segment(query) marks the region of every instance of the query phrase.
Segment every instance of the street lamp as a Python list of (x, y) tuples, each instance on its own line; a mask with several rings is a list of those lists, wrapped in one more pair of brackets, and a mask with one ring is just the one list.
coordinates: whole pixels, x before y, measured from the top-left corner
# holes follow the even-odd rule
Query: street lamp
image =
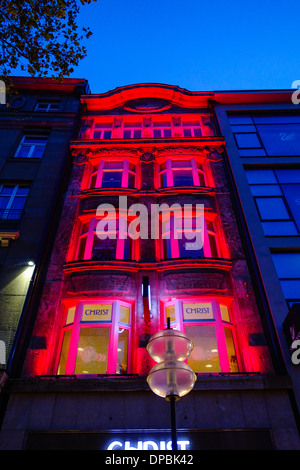
[(170, 402), (171, 416), (172, 449), (177, 450), (175, 402), (192, 390), (196, 380), (196, 375), (188, 364), (183, 362), (190, 354), (193, 348), (193, 344), (182, 332), (170, 328), (170, 319), (167, 317), (167, 329), (160, 331), (152, 336), (149, 341), (146, 348), (149, 354), (157, 363), (151, 370), (147, 378), (148, 385), (154, 393)]

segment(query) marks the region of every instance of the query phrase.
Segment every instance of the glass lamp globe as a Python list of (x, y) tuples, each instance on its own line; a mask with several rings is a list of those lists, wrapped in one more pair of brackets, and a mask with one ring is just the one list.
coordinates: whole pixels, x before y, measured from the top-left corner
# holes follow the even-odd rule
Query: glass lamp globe
[(148, 385), (155, 394), (168, 400), (172, 396), (176, 398), (177, 400), (191, 391), (194, 386), (197, 377), (189, 365), (180, 361), (172, 360), (168, 360), (156, 364), (151, 370), (147, 378)]
[(150, 356), (157, 362), (161, 362), (170, 359), (177, 361), (182, 361), (186, 359), (190, 354), (193, 348), (192, 342), (186, 337), (184, 333), (177, 330), (171, 329), (169, 328), (164, 330), (160, 331), (152, 336), (149, 341), (146, 348)]

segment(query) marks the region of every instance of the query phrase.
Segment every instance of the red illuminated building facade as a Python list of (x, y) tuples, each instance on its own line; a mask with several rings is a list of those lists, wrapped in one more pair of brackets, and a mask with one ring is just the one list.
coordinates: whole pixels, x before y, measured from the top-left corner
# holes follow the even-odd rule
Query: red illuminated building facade
[[(9, 403), (1, 432), (5, 443), (12, 428), (10, 410), (20, 411), (30, 395), (31, 401), (24, 424), (15, 437), (14, 448), (62, 448), (67, 445), (87, 449), (121, 449), (125, 446), (148, 448), (143, 442), (168, 441), (169, 409), (165, 402), (150, 391), (145, 379), (154, 364), (145, 348), (151, 336), (166, 327), (169, 316), (172, 328), (185, 332), (195, 346), (187, 362), (198, 376), (194, 389), (177, 404), (179, 434), (191, 449), (299, 449), (296, 399), (272, 313), (268, 311), (257, 271), (254, 248), (246, 228), (234, 175), (230, 163), (231, 148), (221, 131), (220, 118), (224, 106), (260, 99), (265, 107), (269, 101), (263, 92), (257, 97), (249, 93), (244, 96), (189, 91), (168, 85), (146, 84), (123, 87), (104, 94), (81, 95), (81, 123), (77, 138), (70, 141), (72, 163), (62, 213), (34, 322), (24, 333), (31, 339), (19, 365), (19, 376), (8, 380)], [(191, 235), (196, 233), (202, 242), (190, 249)], [(202, 225), (197, 227), (198, 207), (202, 207)]]

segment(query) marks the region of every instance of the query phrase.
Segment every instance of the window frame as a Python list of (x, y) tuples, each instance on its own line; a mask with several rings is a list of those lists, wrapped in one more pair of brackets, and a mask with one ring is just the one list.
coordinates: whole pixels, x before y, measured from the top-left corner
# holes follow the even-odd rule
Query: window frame
[[(176, 211), (174, 214), (170, 214), (170, 238), (167, 238), (169, 231), (163, 231), (163, 213), (160, 217), (159, 255), (161, 260), (170, 260), (178, 258), (182, 259), (191, 258), (191, 256), (181, 257), (180, 254), (180, 238), (174, 238), (174, 230), (184, 232), (184, 225), (182, 213), (181, 214), (182, 219), (181, 228), (176, 228), (174, 222), (171, 221), (176, 217)], [(216, 217), (216, 214), (204, 214), (204, 238), (202, 250), (203, 250), (203, 256), (196, 257), (192, 259), (212, 258), (212, 249), (210, 240), (210, 236), (214, 238), (215, 248), (217, 252), (217, 258), (221, 257), (219, 241), (217, 235), (217, 229), (215, 221)], [(189, 219), (195, 220), (195, 214), (191, 212)], [(212, 228), (208, 226), (212, 224)], [(194, 239), (190, 241), (192, 244)], [(194, 227), (192, 231), (195, 231)], [(168, 255), (170, 253), (170, 258)], [(168, 212), (167, 217), (169, 216)]]
[[(89, 298), (82, 300), (78, 300), (62, 302), (62, 306), (63, 324), (58, 344), (57, 353), (55, 364), (55, 374), (59, 375), (94, 376), (103, 374), (75, 374), (76, 361), (77, 357), (79, 341), (81, 329), (88, 328), (109, 328), (108, 348), (107, 357), (107, 363), (106, 372), (102, 375), (124, 375), (117, 372), (118, 340), (118, 335), (120, 327), (128, 331), (127, 362), (127, 370), (125, 375), (130, 374), (132, 367), (132, 339), (133, 303), (117, 299), (110, 299), (102, 298)], [(97, 321), (82, 321), (83, 305), (111, 305), (111, 321), (105, 321), (101, 320)], [(58, 374), (65, 332), (71, 330), (71, 333), (64, 374)], [(129, 323), (125, 323), (120, 320), (120, 307), (122, 306), (129, 308)], [(73, 321), (66, 323), (68, 314), (70, 308), (75, 308)]]
[[(166, 312), (166, 308), (174, 305), (175, 320), (170, 322), (171, 328), (176, 329), (185, 333), (188, 326), (214, 326), (217, 345), (220, 367), (220, 371), (215, 373), (230, 373), (230, 364), (229, 355), (227, 349), (225, 330), (227, 327), (231, 332), (236, 356), (236, 365), (238, 369), (238, 373), (242, 370), (242, 366), (239, 354), (237, 337), (232, 319), (232, 301), (228, 299), (217, 299), (209, 297), (181, 297), (165, 302), (161, 302), (161, 329), (167, 328)], [(198, 319), (188, 320), (184, 319), (183, 305), (186, 304), (211, 304), (213, 317), (208, 319)], [(222, 317), (221, 306), (226, 306), (229, 316), (228, 321)], [(197, 374), (210, 373), (209, 367), (206, 372), (195, 371)]]
[[(24, 133), (18, 146), (14, 154), (14, 158), (31, 158), (40, 160), (43, 156), (47, 145), (49, 136), (45, 134), (41, 135), (37, 133), (36, 134), (32, 133)], [(46, 140), (44, 145), (38, 144), (26, 144), (25, 140), (27, 139), (25, 138), (34, 138)], [(28, 147), (30, 148), (29, 152), (27, 156), (19, 156), (19, 154), (24, 147)], [(41, 155), (37, 157), (38, 156), (31, 156), (34, 154), (35, 150), (38, 147), (43, 147), (43, 150)]]
[[(123, 126), (122, 133), (122, 139), (140, 139), (143, 137), (143, 133), (142, 122), (138, 124), (139, 123), (132, 123), (128, 122), (128, 123), (125, 122)], [(135, 132), (139, 132), (140, 134), (140, 136), (134, 136)], [(130, 135), (126, 137), (125, 136), (125, 132), (128, 132)]]
[[(300, 125), (300, 115), (271, 115), (265, 116), (258, 113), (250, 113), (252, 112), (241, 115), (228, 114), (228, 118), (233, 136), (238, 150), (241, 157), (279, 157), (287, 155), (290, 156), (298, 156), (300, 153), (290, 153), (287, 151), (282, 151), (282, 153), (272, 153), (268, 150), (268, 146), (266, 140), (264, 142), (263, 134), (261, 131), (263, 126), (285, 126)], [(252, 146), (240, 146), (238, 142), (237, 135), (247, 135), (249, 134), (255, 134), (260, 145)], [(278, 122), (279, 119), (283, 122)]]
[[(92, 257), (95, 238), (97, 237), (97, 224), (102, 220), (94, 215), (87, 219), (83, 219), (79, 221), (78, 234), (76, 244), (76, 248), (74, 252), (74, 261), (87, 261), (98, 260)], [(119, 214), (112, 214), (112, 217), (117, 216), (116, 223), (115, 238), (112, 240), (116, 240), (115, 255), (114, 260), (133, 261), (137, 259), (138, 251), (138, 239), (135, 240), (128, 236), (128, 230), (126, 231), (127, 239), (121, 239), (118, 235), (119, 230), (118, 226)], [(129, 258), (124, 258), (127, 248), (129, 251)], [(88, 222), (88, 231), (82, 232)], [(79, 258), (80, 252), (83, 252), (83, 258)], [(112, 260), (104, 260), (97, 261), (113, 261)], [(127, 228), (129, 223), (127, 218)], [(126, 241), (130, 245), (126, 246)], [(82, 243), (85, 245), (81, 248)], [(86, 238), (85, 242), (81, 242)]]
[[(300, 189), (300, 183), (294, 182), (280, 181), (277, 172), (282, 170), (282, 168), (271, 167), (273, 168), (262, 168), (258, 170), (254, 169), (246, 169), (246, 174), (250, 190), (264, 231), (267, 230), (267, 224), (271, 222), (288, 222), (293, 225), (294, 228), (297, 233), (277, 234), (265, 234), (265, 236), (299, 236), (300, 231), (300, 227), (290, 207), (284, 191), (284, 186), (298, 185)], [(288, 218), (264, 218), (260, 212), (258, 200), (274, 199), (280, 199), (288, 215)], [(263, 195), (257, 194), (260, 188), (264, 189), (265, 187), (274, 188), (273, 194), (267, 194)], [(251, 178), (250, 173), (262, 171), (258, 182), (254, 182)], [(267, 170), (268, 174), (264, 182), (263, 179), (263, 172)], [(284, 168), (284, 170), (293, 170), (293, 168)]]
[[(61, 102), (60, 100), (54, 101), (43, 100), (37, 102), (34, 110), (36, 111), (43, 112), (55, 112), (60, 110)], [(47, 105), (46, 108), (39, 109), (40, 104), (41, 105)], [(54, 105), (58, 107), (54, 109), (51, 109), (51, 106)]]
[[(110, 159), (112, 160), (102, 159), (97, 165), (93, 165), (89, 170), (88, 189), (100, 189), (121, 188), (136, 189), (137, 183), (137, 165), (127, 159)], [(122, 173), (121, 186), (114, 186), (108, 187), (109, 186), (102, 187), (103, 177), (103, 173), (118, 172)], [(105, 163), (109, 163), (113, 162), (118, 163), (122, 163), (122, 168), (118, 169), (109, 168), (105, 168)], [(133, 187), (128, 187), (129, 177), (130, 174), (134, 176), (134, 182)], [(135, 170), (130, 168), (130, 164), (134, 165)], [(94, 180), (94, 184), (92, 184), (93, 178)]]
[(300, 260), (300, 251), (298, 252), (271, 252), (271, 254), (273, 262), (281, 287), (285, 300), (289, 308), (291, 307), (293, 303), (298, 302), (300, 301), (300, 289), (299, 292), (299, 296), (297, 297), (286, 297), (284, 290), (284, 285), (281, 283), (290, 281), (299, 283), (299, 287), (300, 285), (300, 270), (299, 272), (299, 276), (297, 277), (287, 277), (283, 275), (280, 273), (280, 269), (275, 261), (276, 256), (278, 260), (278, 256), (282, 255), (286, 256), (289, 255), (293, 256), (298, 255)]
[[(0, 211), (0, 220), (18, 220), (21, 218), (23, 210), (24, 210), (30, 190), (31, 189), (27, 186), (16, 184), (18, 185), (10, 184), (0, 184), (0, 199), (3, 197), (8, 197), (1, 194), (3, 189), (6, 188), (13, 188), (12, 194), (9, 197), (8, 203), (7, 204), (5, 208), (1, 208)], [(22, 209), (13, 209), (11, 208), (14, 202), (18, 197), (23, 198), (25, 197), (24, 203)], [(26, 197), (22, 195), (23, 196), (18, 196), (18, 190), (23, 188), (28, 190)], [(19, 217), (9, 217), (9, 216), (12, 211), (17, 211), (16, 216), (19, 212)], [(1, 215), (2, 210), (3, 214)]]
[[(94, 122), (94, 123), (91, 135), (92, 135), (92, 139), (111, 140), (113, 137), (113, 123), (100, 123)], [(110, 132), (110, 136), (108, 137), (106, 136), (105, 138), (105, 132)], [(97, 137), (95, 137), (95, 132), (98, 132), (100, 135)]]
[[(182, 133), (183, 137), (187, 138), (188, 137), (202, 137), (204, 136), (203, 131), (202, 120), (200, 120), (197, 125), (195, 122), (190, 122), (188, 121), (184, 122), (183, 120), (182, 125)], [(190, 130), (191, 132), (191, 136), (189, 136), (185, 135), (185, 130)], [(195, 135), (195, 130), (197, 130), (200, 129), (200, 135)]]
[[(163, 162), (159, 163), (158, 174), (158, 178), (159, 188), (163, 189), (164, 188), (174, 187), (178, 188), (187, 186), (182, 185), (178, 186), (174, 186), (174, 178), (173, 171), (179, 171), (190, 170), (192, 175), (193, 183), (194, 184), (188, 187), (207, 187), (207, 182), (206, 169), (204, 168), (204, 164), (193, 157), (188, 158), (184, 157), (178, 159), (169, 157)], [(191, 163), (190, 167), (186, 166), (178, 167), (173, 167), (172, 163), (177, 161), (185, 161)], [(166, 185), (162, 185), (162, 179), (164, 174), (166, 174)], [(161, 170), (161, 165), (165, 163), (166, 167)], [(205, 184), (201, 186), (202, 179)], [(200, 169), (199, 164), (201, 167)]]

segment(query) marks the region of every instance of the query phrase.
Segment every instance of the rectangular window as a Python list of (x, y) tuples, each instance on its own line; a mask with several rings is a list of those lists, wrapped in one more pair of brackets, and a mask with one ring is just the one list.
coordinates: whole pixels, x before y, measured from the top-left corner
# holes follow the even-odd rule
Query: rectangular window
[(273, 253), (272, 257), (283, 292), (284, 296), (287, 301), (289, 305), (294, 302), (300, 302), (300, 253)]
[(216, 233), (214, 227), (213, 222), (204, 219), (203, 223), (203, 227), (197, 227), (196, 223), (196, 219), (192, 217), (189, 220), (188, 217), (182, 218), (180, 213), (165, 218), (163, 214), (161, 221), (161, 237), (160, 241), (161, 245), (161, 259), (182, 258), (187, 258), (196, 259), (206, 257), (219, 257), (219, 254), (217, 246)]
[(23, 136), (20, 144), (14, 156), (20, 158), (41, 158), (44, 152), (47, 143), (48, 137), (40, 135), (28, 135)]
[(125, 239), (119, 237), (119, 220), (111, 219), (111, 224), (108, 218), (106, 218), (104, 223), (99, 227), (100, 220), (93, 218), (88, 222), (82, 224), (80, 232), (79, 231), (77, 250), (75, 254), (75, 259), (80, 260), (111, 261), (116, 259), (133, 260), (136, 258), (136, 241), (131, 238), (127, 231), (125, 234)]
[(60, 107), (60, 101), (40, 101), (36, 104), (35, 111), (51, 112), (58, 111)]
[(104, 124), (106, 123), (96, 123), (94, 127), (93, 138), (96, 139), (111, 139), (112, 137), (112, 124), (110, 123)]
[(130, 188), (135, 188), (136, 184), (136, 169), (135, 165), (127, 160), (103, 161), (102, 161), (96, 166), (91, 167), (90, 171), (89, 182), (89, 188), (119, 188), (123, 187)]
[(168, 159), (164, 162), (160, 164), (159, 179), (161, 187), (165, 187), (196, 186), (206, 186), (206, 178), (204, 170), (202, 165), (193, 158), (191, 159), (182, 160)]
[(71, 374), (82, 375), (117, 374), (127, 374), (130, 369), (130, 364), (131, 318), (131, 305), (120, 301), (116, 301), (106, 302), (100, 299), (98, 301), (92, 300), (88, 300), (85, 302), (80, 302), (71, 307), (74, 310), (73, 321), (70, 325), (68, 315), (70, 308), (65, 311), (66, 318), (65, 325), (62, 329), (62, 338), (57, 370), (57, 375), (67, 375)]
[(187, 362), (196, 373), (238, 372), (239, 370), (235, 346), (233, 326), (230, 320), (230, 310), (228, 305), (220, 304), (216, 301), (205, 297), (189, 300), (191, 301), (179, 300), (172, 301), (165, 304), (164, 313), (164, 324), (165, 326), (167, 317), (170, 317), (172, 328), (184, 331), (187, 336), (193, 343), (193, 348)]
[(153, 123), (153, 137), (155, 138), (168, 137), (172, 137), (172, 129), (171, 122), (167, 122), (163, 123), (162, 122), (158, 123)]
[(123, 134), (123, 138), (126, 139), (138, 139), (142, 137), (142, 134), (141, 123), (125, 123), (124, 125)]
[(229, 120), (231, 128), (236, 140), (239, 151), (241, 157), (278, 156), (287, 156), (285, 155), (298, 156), (300, 153), (300, 115), (271, 115), (267, 116), (261, 115), (250, 115), (248, 116), (229, 116)]
[(200, 124), (197, 120), (196, 122), (184, 122), (182, 123), (183, 131), (183, 136), (186, 137), (201, 137), (202, 135), (202, 129)]
[(18, 219), (21, 217), (26, 201), (27, 197), (29, 193), (29, 188), (18, 186), (20, 185), (0, 185), (0, 219)]
[(246, 173), (252, 194), (256, 203), (259, 214), (262, 221), (262, 225), (265, 235), (270, 236), (298, 235), (300, 226), (300, 170), (296, 168), (292, 169), (274, 169), (246, 170)]

